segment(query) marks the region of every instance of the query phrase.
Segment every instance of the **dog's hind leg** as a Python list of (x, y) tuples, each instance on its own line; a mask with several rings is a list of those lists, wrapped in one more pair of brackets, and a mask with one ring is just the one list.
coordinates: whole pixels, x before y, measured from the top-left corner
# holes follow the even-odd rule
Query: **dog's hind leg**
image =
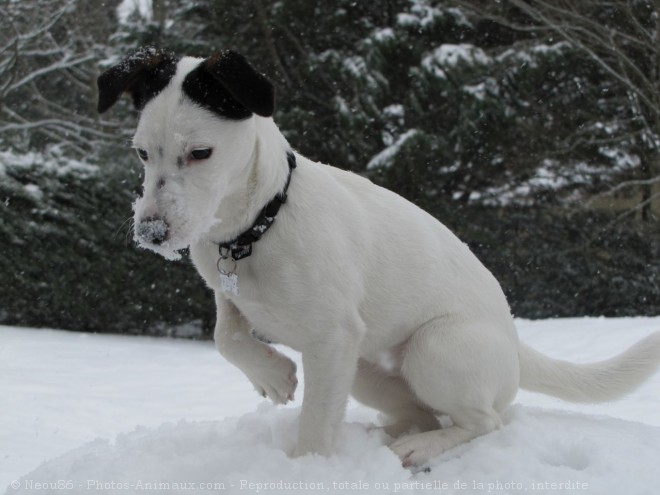
[(379, 366), (360, 358), (351, 394), (358, 401), (367, 406), (378, 410), (384, 413), (386, 417), (386, 425), (383, 430), (390, 436), (396, 437), (415, 428), (418, 431), (428, 431), (440, 428), (440, 424), (433, 411), (419, 401), (405, 381), (399, 376), (387, 372)]
[(480, 411), (476, 409), (466, 409), (450, 416), (454, 424), (447, 428), (409, 435), (402, 437), (389, 446), (402, 460), (403, 467), (416, 466), (421, 466), (430, 459), (448, 450), (501, 427), (502, 422), (498, 413), (492, 409)]
[(513, 399), (518, 388), (519, 372), (517, 354), (517, 338), (507, 328), (477, 327), (470, 325), (457, 325), (441, 320), (434, 320), (417, 330), (410, 340), (401, 368), (401, 373), (419, 400), (435, 411), (447, 414), (452, 420), (451, 427), (406, 436), (397, 440), (389, 447), (401, 457), (404, 466), (418, 466), (447, 450), (501, 427), (502, 421), (499, 414)]

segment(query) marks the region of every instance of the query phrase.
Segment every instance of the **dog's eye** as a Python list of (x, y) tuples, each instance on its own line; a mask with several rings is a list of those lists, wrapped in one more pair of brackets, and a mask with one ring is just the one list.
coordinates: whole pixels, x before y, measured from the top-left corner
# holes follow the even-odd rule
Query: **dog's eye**
[(148, 161), (148, 154), (146, 150), (140, 148), (136, 148), (136, 151), (140, 159), (144, 161)]
[(212, 149), (210, 148), (201, 148), (199, 149), (195, 149), (191, 151), (190, 155), (190, 159), (196, 161), (208, 159), (211, 155), (212, 153)]

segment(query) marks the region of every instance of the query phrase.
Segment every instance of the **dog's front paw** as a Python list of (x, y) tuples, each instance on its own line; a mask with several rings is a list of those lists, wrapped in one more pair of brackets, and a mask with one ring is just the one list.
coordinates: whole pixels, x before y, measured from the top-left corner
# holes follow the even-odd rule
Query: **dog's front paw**
[(274, 404), (285, 404), (289, 401), (294, 400), (294, 395), (298, 382), (296, 375), (296, 365), (292, 360), (273, 349), (269, 347), (263, 360), (255, 365), (248, 375), (257, 392), (264, 397), (268, 397)]

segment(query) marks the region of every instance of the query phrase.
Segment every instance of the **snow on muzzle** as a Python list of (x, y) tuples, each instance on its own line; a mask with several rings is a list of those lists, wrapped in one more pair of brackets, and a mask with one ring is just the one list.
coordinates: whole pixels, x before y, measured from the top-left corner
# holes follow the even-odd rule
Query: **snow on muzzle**
[(169, 225), (162, 218), (154, 217), (150, 217), (140, 222), (135, 229), (135, 234), (139, 241), (140, 242), (145, 244), (160, 245), (168, 239), (169, 235)]

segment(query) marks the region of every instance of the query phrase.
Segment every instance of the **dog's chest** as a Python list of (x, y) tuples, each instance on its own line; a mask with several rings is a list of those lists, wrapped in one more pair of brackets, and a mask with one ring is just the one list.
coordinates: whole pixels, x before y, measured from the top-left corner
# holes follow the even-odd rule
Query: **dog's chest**
[(291, 321), (294, 319), (285, 312), (281, 306), (276, 305), (269, 301), (257, 301), (244, 297), (238, 297), (230, 298), (242, 314), (251, 324), (256, 334), (271, 341), (283, 344), (295, 350), (300, 350), (301, 346), (301, 322)]
[(281, 286), (287, 285), (278, 272), (254, 266), (257, 256), (240, 260), (235, 263), (230, 261), (222, 262), (214, 251), (197, 246), (191, 252), (195, 264), (199, 272), (218, 297), (227, 297), (250, 323), (259, 335), (297, 350), (300, 346), (299, 328), (305, 324), (296, 320), (297, 312), (291, 308), (292, 302), (288, 291)]

